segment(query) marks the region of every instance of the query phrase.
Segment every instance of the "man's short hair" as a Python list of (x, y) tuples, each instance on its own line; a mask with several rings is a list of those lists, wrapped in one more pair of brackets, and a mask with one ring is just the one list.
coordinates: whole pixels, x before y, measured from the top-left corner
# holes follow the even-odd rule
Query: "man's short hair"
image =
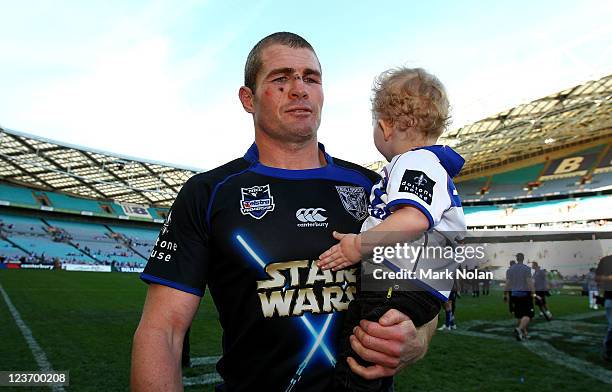
[(311, 50), (316, 56), (316, 52), (309, 42), (300, 36), (290, 32), (277, 32), (272, 34), (271, 34), (259, 41), (252, 49), (247, 57), (244, 73), (244, 85), (254, 92), (256, 88), (256, 78), (263, 64), (261, 57), (264, 49), (275, 44), (291, 47), (289, 48), (299, 49), (303, 48)]
[(522, 253), (517, 253), (516, 256), (517, 262), (521, 263), (522, 262), (524, 261), (524, 254)]

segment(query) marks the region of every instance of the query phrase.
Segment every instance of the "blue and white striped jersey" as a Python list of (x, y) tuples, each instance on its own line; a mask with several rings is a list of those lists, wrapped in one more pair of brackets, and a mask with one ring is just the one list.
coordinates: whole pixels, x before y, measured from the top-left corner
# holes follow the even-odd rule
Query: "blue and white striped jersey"
[[(383, 169), (381, 173), (382, 179), (372, 188), (370, 196), (369, 216), (363, 224), (361, 231), (366, 231), (376, 226), (389, 216), (395, 208), (405, 206), (415, 207), (425, 215), (429, 221), (428, 236), (429, 234), (428, 246), (432, 245), (432, 238), (439, 238), (435, 241), (441, 245), (450, 243), (454, 245), (463, 239), (466, 228), (465, 220), (460, 198), (452, 180), (460, 171), (465, 160), (449, 146), (435, 145), (412, 150), (396, 156)], [(438, 279), (418, 279), (430, 292), (442, 299), (447, 299), (453, 283), (452, 279), (445, 281)], [(416, 262), (419, 269), (431, 269), (435, 271), (450, 270), (455, 271), (457, 263), (446, 263), (440, 260), (425, 260), (421, 258)], [(400, 259), (391, 262), (399, 268), (415, 268), (414, 264), (404, 265)]]

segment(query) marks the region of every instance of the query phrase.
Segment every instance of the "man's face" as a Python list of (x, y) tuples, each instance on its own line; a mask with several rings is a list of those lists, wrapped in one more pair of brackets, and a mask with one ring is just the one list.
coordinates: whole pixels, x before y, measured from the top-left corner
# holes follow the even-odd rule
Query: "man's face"
[(253, 94), (252, 105), (256, 130), (264, 133), (272, 138), (286, 142), (303, 142), (313, 139), (320, 124), (323, 100), (322, 81), (319, 63), (314, 53), (308, 49), (295, 49), (281, 45), (272, 45), (262, 50), (262, 66), (256, 78), (256, 90)]

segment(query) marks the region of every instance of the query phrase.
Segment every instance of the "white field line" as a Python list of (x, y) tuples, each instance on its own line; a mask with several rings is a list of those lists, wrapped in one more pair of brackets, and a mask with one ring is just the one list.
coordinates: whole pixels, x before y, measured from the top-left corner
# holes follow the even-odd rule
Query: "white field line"
[(218, 383), (223, 381), (219, 374), (215, 373), (209, 373), (200, 376), (192, 377), (183, 377), (183, 385), (186, 386), (202, 385), (213, 384)]
[[(548, 343), (540, 341), (532, 341), (534, 340), (521, 343), (525, 348), (546, 360), (571, 369), (608, 384), (612, 384), (612, 371), (605, 369), (594, 364), (572, 356), (567, 353), (558, 350)], [(507, 338), (502, 336), (473, 331), (469, 331), (457, 329), (450, 333), (454, 334), (505, 341), (510, 341), (510, 337)], [(508, 322), (489, 322), (482, 320), (474, 320), (470, 323), (470, 327), (485, 324), (500, 324), (504, 325)], [(571, 317), (575, 320), (585, 319), (586, 314)], [(588, 314), (590, 316), (597, 315), (596, 311)]]
[(576, 321), (596, 317), (605, 317), (605, 311), (591, 311), (589, 312), (564, 316), (559, 319), (565, 320)]
[[(32, 332), (25, 322), (23, 320), (4, 289), (0, 286), (0, 291), (6, 303), (9, 310), (26, 341), (39, 368), (42, 371), (48, 372), (53, 371), (52, 366), (48, 359), (46, 354), (42, 349), (33, 336)], [(52, 386), (51, 389), (55, 392), (63, 392), (66, 390), (61, 386)]]
[(529, 341), (524, 343), (524, 346), (530, 351), (538, 355), (546, 360), (569, 368), (608, 384), (612, 384), (612, 371), (603, 368), (578, 358), (571, 356), (564, 352), (558, 350), (546, 342), (534, 341)]
[(211, 356), (207, 357), (196, 357), (191, 359), (191, 362), (192, 366), (198, 366), (215, 364), (219, 361), (221, 357), (219, 356)]
[[(224, 381), (217, 372), (213, 372), (193, 377), (183, 377), (183, 386), (189, 386), (213, 384), (219, 383)], [(221, 357), (219, 356), (210, 356), (206, 357), (196, 357), (191, 359), (192, 366), (214, 365), (218, 362)]]

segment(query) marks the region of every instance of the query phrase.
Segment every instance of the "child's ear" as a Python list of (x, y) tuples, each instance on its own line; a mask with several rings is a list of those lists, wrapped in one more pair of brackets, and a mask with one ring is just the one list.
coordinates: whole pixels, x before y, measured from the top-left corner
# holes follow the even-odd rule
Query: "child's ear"
[(383, 137), (385, 141), (388, 141), (391, 137), (394, 132), (392, 123), (390, 121), (383, 119), (379, 119), (378, 122), (382, 133), (383, 131)]

